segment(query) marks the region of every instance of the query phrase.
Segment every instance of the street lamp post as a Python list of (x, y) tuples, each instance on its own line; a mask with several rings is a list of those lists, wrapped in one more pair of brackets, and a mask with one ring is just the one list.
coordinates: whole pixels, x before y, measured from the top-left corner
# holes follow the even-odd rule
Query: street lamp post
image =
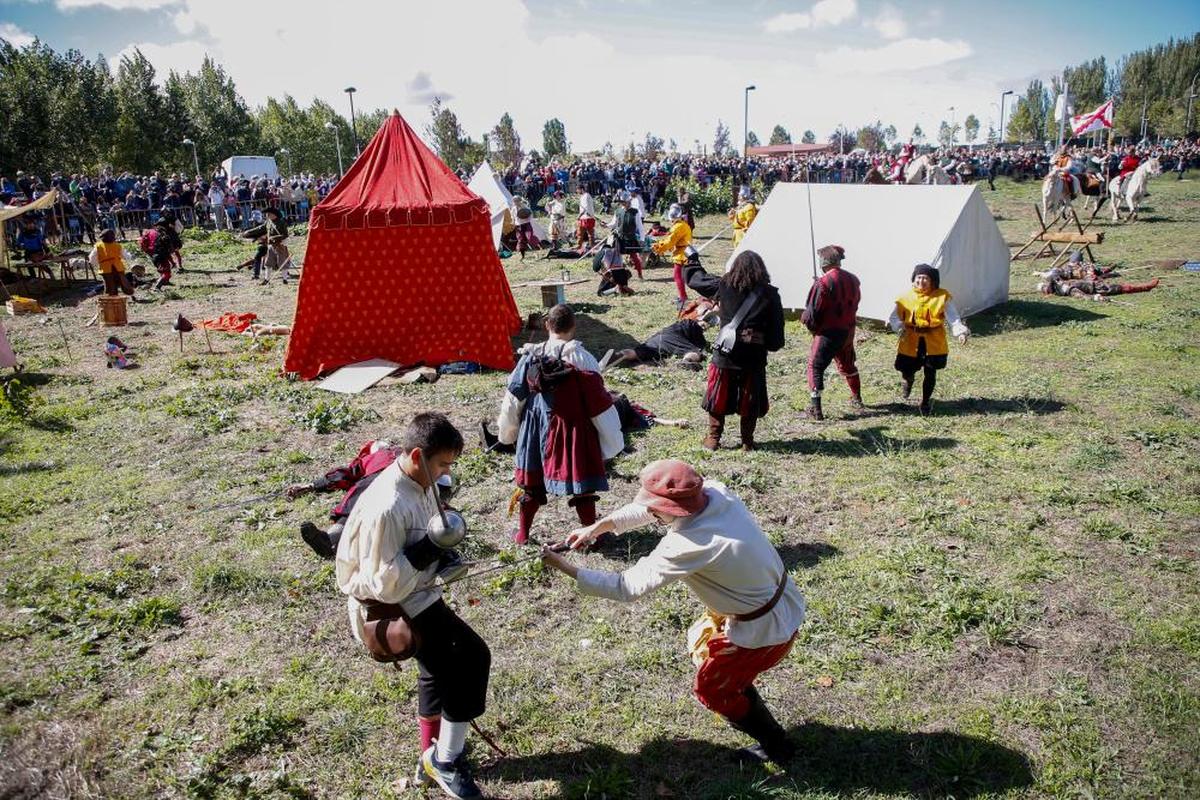
[(281, 154), (287, 156), (288, 169), (289, 179), (293, 174), (292, 163), (290, 149), (285, 148), (278, 151), (278, 154)]
[(749, 92), (756, 89), (756, 85), (750, 85), (745, 87), (744, 94), (744, 140), (743, 157), (748, 157), (749, 138), (748, 119), (748, 100)]
[(1009, 95), (1013, 94), (1013, 90), (1006, 90), (1001, 94), (1000, 111), (1000, 121), (999, 142), (1002, 146), (1005, 138), (1004, 120), (1005, 102), (1005, 98)]
[(192, 147), (193, 151), (195, 171), (196, 175), (200, 174), (196, 144), (191, 138), (185, 138), (181, 143)]
[(341, 150), (340, 147), (340, 137), (338, 133), (337, 126), (331, 121), (327, 121), (325, 124), (326, 129), (334, 131), (335, 141), (337, 151), (339, 170), (339, 179), (344, 173)]
[(351, 116), (351, 129), (356, 158), (360, 153), (356, 127), (355, 114), (354, 109), (353, 96), (356, 91), (355, 87), (351, 86), (343, 90), (349, 95)]

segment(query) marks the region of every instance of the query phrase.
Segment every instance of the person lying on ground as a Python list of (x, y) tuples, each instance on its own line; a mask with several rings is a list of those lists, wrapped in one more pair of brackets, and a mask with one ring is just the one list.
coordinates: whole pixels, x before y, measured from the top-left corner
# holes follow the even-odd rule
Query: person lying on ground
[(740, 757), (786, 765), (795, 754), (795, 748), (753, 684), (759, 675), (785, 660), (805, 615), (805, 601), (776, 550), (742, 501), (721, 482), (702, 478), (691, 465), (677, 459), (648, 463), (639, 476), (641, 487), (633, 501), (596, 522), (571, 532), (565, 542), (573, 548), (586, 547), (601, 535), (620, 534), (657, 523), (668, 528), (653, 552), (622, 573), (581, 568), (549, 548), (542, 549), (543, 563), (575, 580), (581, 593), (620, 602), (632, 602), (677, 580), (683, 582), (708, 608), (688, 632), (689, 651), (698, 669), (691, 689), (697, 700), (757, 743), (739, 752)]
[(1083, 262), (1081, 251), (1075, 251), (1067, 263), (1043, 272), (1034, 273), (1046, 280), (1079, 279), (1092, 280), (1113, 278), (1117, 273), (1114, 267), (1103, 267), (1090, 262)]
[[(369, 487), (379, 474), (396, 460), (396, 451), (389, 440), (381, 439), (365, 443), (352, 461), (344, 466), (336, 467), (311, 482), (289, 485), (285, 491), (286, 498), (293, 499), (312, 493), (344, 492), (342, 498), (330, 513), (331, 526), (323, 531), (311, 521), (302, 522), (299, 529), (302, 538), (317, 555), (326, 560), (334, 559), (346, 521), (364, 491)], [(446, 581), (462, 572), (461, 558), (454, 549), (445, 549), (439, 553), (438, 573)], [(438, 490), (443, 504), (449, 501), (449, 475), (439, 481)]]
[(619, 351), (619, 360), (614, 361), (613, 365), (620, 364), (631, 366), (641, 363), (658, 363), (671, 356), (680, 357), (685, 365), (694, 365), (697, 369), (704, 359), (704, 353), (709, 347), (703, 331), (712, 323), (719, 312), (712, 310), (706, 318), (699, 320), (687, 318), (678, 320), (666, 326), (646, 339), (642, 344)]
[(1157, 287), (1160, 281), (1156, 278), (1151, 281), (1137, 284), (1112, 282), (1095, 279), (1081, 279), (1049, 278), (1039, 284), (1038, 288), (1041, 294), (1089, 299), (1096, 301), (1107, 301), (1111, 296), (1125, 294), (1147, 292)]

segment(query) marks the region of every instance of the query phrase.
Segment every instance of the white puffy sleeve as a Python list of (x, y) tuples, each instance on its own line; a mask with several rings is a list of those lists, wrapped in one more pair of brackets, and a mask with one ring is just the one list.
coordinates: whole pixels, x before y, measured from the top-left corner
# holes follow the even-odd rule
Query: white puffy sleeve
[(962, 319), (957, 309), (952, 301), (947, 301), (945, 308), (945, 313), (946, 319), (951, 328), (952, 335), (956, 337), (961, 336), (970, 336), (970, 330)]

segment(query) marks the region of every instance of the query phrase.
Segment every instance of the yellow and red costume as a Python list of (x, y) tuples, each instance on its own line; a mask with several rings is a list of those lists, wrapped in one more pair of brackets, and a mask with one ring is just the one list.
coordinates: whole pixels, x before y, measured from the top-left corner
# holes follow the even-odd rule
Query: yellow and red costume
[(738, 206), (733, 212), (732, 216), (733, 224), (733, 246), (736, 248), (743, 238), (756, 217), (759, 209), (755, 203), (747, 201)]
[(683, 218), (675, 220), (667, 235), (652, 243), (652, 249), (656, 254), (663, 255), (669, 253), (673, 266), (673, 276), (680, 301), (686, 302), (687, 297), (686, 290), (682, 274), (682, 268), (688, 261), (687, 250), (692, 241), (692, 229)]

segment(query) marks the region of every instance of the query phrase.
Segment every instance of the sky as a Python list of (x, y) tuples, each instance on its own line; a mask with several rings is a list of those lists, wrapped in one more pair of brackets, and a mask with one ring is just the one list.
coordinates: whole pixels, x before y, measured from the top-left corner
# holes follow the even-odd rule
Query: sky
[(1085, 5), (1014, 0), (996, 3), (881, 0), (747, 0), (736, 2), (637, 0), (341, 0), (335, 3), (222, 0), (0, 0), (0, 37), (19, 45), (37, 37), (57, 50), (73, 48), (117, 65), (122, 55), (138, 47), (160, 71), (195, 71), (206, 52), (224, 66), (251, 107), (287, 93), (303, 105), (320, 96), (349, 117), (345, 86), (355, 86), (355, 109), (396, 108), (421, 133), (436, 95), (455, 112), (467, 134), (477, 139), (510, 112), (526, 149), (541, 149), (543, 123), (554, 116), (563, 121), (574, 151), (594, 150), (609, 142), (619, 148), (652, 132), (676, 143), (681, 152), (712, 144), (718, 119), (729, 127), (734, 145), (742, 143), (745, 86), (756, 86), (749, 94), (749, 128), (765, 142), (779, 123), (797, 140), (809, 128), (823, 141), (841, 125), (893, 124), (905, 139), (917, 123), (932, 140), (942, 120), (961, 123), (972, 112), (982, 121), (981, 139), (998, 120), (1001, 91), (1021, 93), (1031, 78), (1048, 80), (1064, 66), (1104, 54), (1109, 59), (1200, 30), (1200, 3), (1184, 0), (1091, 0)]

